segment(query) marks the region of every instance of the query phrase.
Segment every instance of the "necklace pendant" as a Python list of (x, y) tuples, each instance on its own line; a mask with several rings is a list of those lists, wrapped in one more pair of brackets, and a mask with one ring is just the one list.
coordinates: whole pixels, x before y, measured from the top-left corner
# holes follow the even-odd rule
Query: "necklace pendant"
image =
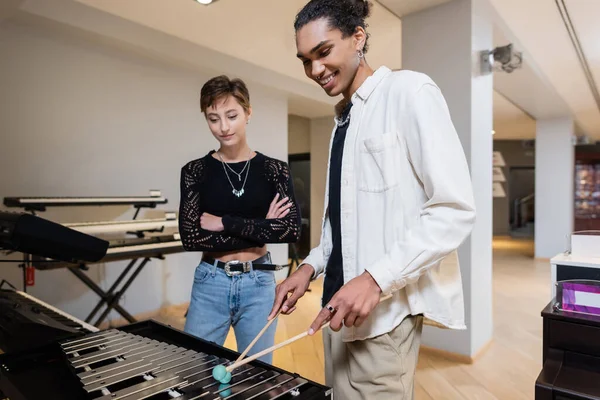
[(233, 194), (239, 198), (240, 197), (244, 194), (244, 190), (243, 188), (240, 190), (233, 189), (232, 192)]

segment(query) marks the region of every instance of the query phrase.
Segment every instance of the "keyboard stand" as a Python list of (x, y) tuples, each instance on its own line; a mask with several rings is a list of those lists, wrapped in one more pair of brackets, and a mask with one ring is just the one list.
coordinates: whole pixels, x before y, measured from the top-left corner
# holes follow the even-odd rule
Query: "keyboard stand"
[[(113, 309), (123, 316), (128, 322), (133, 323), (138, 321), (119, 304), (120, 299), (142, 270), (151, 259), (148, 257), (141, 259), (132, 259), (127, 266), (111, 286), (106, 292), (101, 288), (82, 271), (90, 269), (84, 264), (74, 267), (66, 268), (71, 272), (82, 282), (98, 295), (101, 299), (85, 320), (86, 323), (92, 324), (92, 320), (102, 307), (107, 306), (93, 325), (97, 327), (104, 321), (112, 309)], [(121, 283), (134, 267), (138, 261), (140, 261), (133, 273), (122, 286), (120, 290), (117, 289)], [(160, 259), (165, 259), (161, 255)]]
[[(166, 204), (168, 200), (162, 197), (160, 191), (156, 190), (150, 190), (150, 197), (132, 197), (128, 198), (122, 197), (116, 197), (117, 201), (110, 201), (116, 199), (108, 197), (104, 199), (91, 197), (86, 199), (93, 201), (80, 202), (80, 200), (87, 198), (48, 198), (46, 202), (42, 201), (38, 202), (23, 202), (28, 198), (4, 197), (4, 205), (7, 207), (16, 207), (21, 208), (25, 211), (37, 216), (36, 212), (45, 212), (49, 207), (88, 206), (116, 206), (131, 205), (135, 210), (132, 220), (136, 220), (142, 208), (156, 208), (158, 204)], [(23, 262), (17, 266), (22, 269), (23, 291), (26, 292), (28, 286), (32, 286), (33, 273), (32, 258), (30, 254), (23, 253)], [(139, 237), (144, 237), (141, 232), (134, 233)], [(93, 284), (97, 287), (90, 279), (89, 282)], [(30, 279), (28, 272), (32, 274)], [(86, 284), (94, 290), (87, 282)], [(79, 278), (86, 275), (82, 274)]]

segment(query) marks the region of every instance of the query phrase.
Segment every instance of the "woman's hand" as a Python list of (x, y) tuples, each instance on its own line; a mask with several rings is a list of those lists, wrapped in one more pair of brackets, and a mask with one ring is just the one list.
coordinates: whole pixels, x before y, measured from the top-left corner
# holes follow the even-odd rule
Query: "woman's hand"
[(276, 194), (270, 205), (270, 207), (266, 217), (266, 219), (273, 219), (282, 218), (286, 216), (289, 212), (290, 207), (292, 206), (291, 200), (290, 202), (288, 197), (282, 198), (284, 199), (279, 200), (279, 194)]
[(222, 223), (222, 218), (213, 215), (208, 213), (203, 213), (200, 218), (200, 224), (201, 228), (210, 231), (216, 232), (220, 232), (224, 230), (224, 227)]

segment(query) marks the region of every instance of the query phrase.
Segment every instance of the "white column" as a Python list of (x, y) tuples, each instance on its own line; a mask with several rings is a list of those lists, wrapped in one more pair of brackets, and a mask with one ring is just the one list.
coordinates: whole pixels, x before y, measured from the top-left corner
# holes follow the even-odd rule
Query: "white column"
[(574, 210), (574, 148), (571, 141), (574, 133), (574, 121), (569, 117), (563, 118), (536, 120), (536, 149), (535, 172), (535, 258), (550, 258), (568, 249), (569, 237), (573, 230)]
[(434, 348), (472, 358), (491, 340), (493, 328), (492, 317), (492, 179), (493, 79), (491, 74), (480, 75), (478, 67), (478, 51), (493, 49), (493, 32), (491, 18), (484, 3), (479, 0), (456, 0), (403, 18), (402, 27), (403, 68), (428, 74), (440, 87), (446, 99), (456, 128), (461, 140), (470, 167), (474, 190), (477, 213), (476, 223), (472, 234), (458, 251), (462, 275), (465, 299), (465, 312), (467, 331), (451, 331), (425, 326), (423, 334), (423, 346)]

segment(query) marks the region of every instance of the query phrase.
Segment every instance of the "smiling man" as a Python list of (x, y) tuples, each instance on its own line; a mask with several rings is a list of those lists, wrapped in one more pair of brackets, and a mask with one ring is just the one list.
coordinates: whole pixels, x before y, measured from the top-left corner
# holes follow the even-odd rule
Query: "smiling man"
[[(311, 0), (298, 14), (295, 21), (297, 51), (307, 76), (321, 86), (329, 96), (343, 96), (336, 108), (335, 126), (331, 142), (321, 240), (296, 272), (278, 286), (271, 319), (281, 307), (283, 314), (292, 312), (298, 299), (304, 295), (311, 279), (325, 273), (322, 309), (309, 328), (311, 335), (329, 320), (331, 326), (323, 330), (326, 383), (333, 388), (337, 399), (413, 399), (414, 377), (424, 316), (447, 328), (464, 329), (463, 295), (459, 266), (442, 266), (442, 260), (457, 249), (471, 232), (475, 218), (474, 202), (470, 177), (465, 155), (439, 88), (427, 75), (410, 71), (392, 71), (384, 66), (374, 71), (364, 57), (368, 49), (365, 19), (369, 14), (371, 4), (367, 1), (339, 0)], [(392, 294), (392, 298), (379, 304), (380, 296)]]

